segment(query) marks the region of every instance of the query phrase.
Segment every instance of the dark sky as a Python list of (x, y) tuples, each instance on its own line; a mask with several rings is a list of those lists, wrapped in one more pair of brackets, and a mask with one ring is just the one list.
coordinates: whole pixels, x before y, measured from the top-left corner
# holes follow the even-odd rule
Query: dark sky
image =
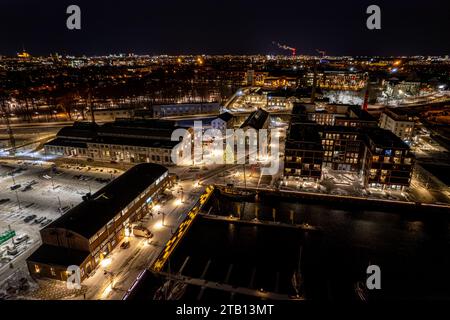
[[(127, 0), (123, 1), (83, 0), (0, 0), (0, 54), (13, 55), (24, 46), (32, 55), (45, 55), (56, 52), (62, 54), (87, 55), (117, 53), (160, 54), (221, 54), (225, 53), (236, 54), (276, 54), (285, 52), (273, 46), (272, 41), (280, 42), (297, 48), (298, 53), (313, 54), (318, 47), (333, 55), (377, 55), (450, 54), (450, 0), (369, 0), (347, 0), (343, 1), (319, 0), (304, 1), (300, 0), (200, 0), (196, 1), (180, 0)], [(70, 32), (66, 27), (66, 7), (71, 4), (80, 5), (82, 13), (82, 30)], [(366, 28), (366, 7), (371, 4), (380, 5), (382, 12), (382, 30), (371, 31)]]

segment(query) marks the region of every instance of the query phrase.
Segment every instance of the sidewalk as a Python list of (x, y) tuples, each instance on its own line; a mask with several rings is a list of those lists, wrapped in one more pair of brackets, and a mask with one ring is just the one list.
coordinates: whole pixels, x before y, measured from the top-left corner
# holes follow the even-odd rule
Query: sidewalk
[[(87, 287), (86, 295), (86, 299), (110, 299), (114, 300), (121, 299), (126, 292), (131, 286), (142, 271), (152, 264), (164, 247), (166, 243), (170, 239), (180, 223), (186, 218), (189, 206), (192, 202), (191, 197), (197, 197), (204, 191), (204, 187), (196, 186), (190, 181), (182, 182), (171, 191), (174, 198), (152, 212), (154, 217), (149, 214), (140, 222), (155, 235), (149, 240), (133, 236), (127, 237), (130, 244), (130, 248), (122, 249), (119, 244), (99, 266), (89, 278), (81, 284)], [(183, 187), (184, 203), (180, 203), (178, 196), (179, 187)]]

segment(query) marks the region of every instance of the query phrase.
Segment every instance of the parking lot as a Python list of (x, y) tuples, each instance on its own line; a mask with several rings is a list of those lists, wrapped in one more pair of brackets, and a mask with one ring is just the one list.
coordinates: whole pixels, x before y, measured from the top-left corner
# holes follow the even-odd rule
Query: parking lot
[(89, 192), (95, 192), (111, 180), (120, 175), (121, 171), (114, 169), (83, 166), (74, 166), (62, 165), (55, 167), (52, 163), (39, 161), (21, 161), (5, 160), (0, 163), (0, 234), (8, 230), (14, 230), (16, 235), (13, 239), (8, 240), (0, 245), (0, 284), (12, 272), (11, 263), (16, 268), (24, 265), (25, 259), (40, 244), (39, 230), (58, 218), (71, 208), (82, 201), (82, 196)]

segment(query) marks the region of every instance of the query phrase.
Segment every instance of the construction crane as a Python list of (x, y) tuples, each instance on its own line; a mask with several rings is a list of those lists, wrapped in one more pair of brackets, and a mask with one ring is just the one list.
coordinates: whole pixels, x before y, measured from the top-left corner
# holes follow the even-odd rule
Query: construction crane
[(10, 155), (14, 156), (15, 154), (16, 145), (15, 140), (12, 129), (10, 124), (9, 115), (8, 111), (6, 110), (5, 99), (6, 101), (5, 96), (1, 95), (0, 100), (1, 98), (1, 108), (4, 118), (5, 116), (5, 121), (9, 138), (10, 144), (10, 149), (9, 151)]
[(272, 44), (276, 45), (278, 48), (291, 51), (292, 55), (292, 56), (296, 56), (296, 48), (291, 47), (286, 45), (281, 44), (277, 42), (273, 41)]
[(311, 97), (311, 103), (314, 103), (316, 96), (317, 79), (318, 65), (323, 62), (323, 59), (326, 53), (324, 50), (315, 49), (321, 55), (320, 60), (321, 61), (314, 61), (313, 72), (313, 81)]
[(317, 49), (316, 50), (321, 56), (321, 58), (325, 58), (324, 57), (326, 53), (326, 51), (321, 50)]

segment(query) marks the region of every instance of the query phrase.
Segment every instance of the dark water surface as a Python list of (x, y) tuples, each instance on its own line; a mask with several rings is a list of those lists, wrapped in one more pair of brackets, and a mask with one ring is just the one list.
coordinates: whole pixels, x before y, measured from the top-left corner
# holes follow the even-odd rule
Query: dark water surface
[[(305, 298), (316, 300), (355, 300), (354, 283), (366, 280), (366, 269), (369, 264), (375, 264), (381, 267), (381, 290), (369, 292), (369, 298), (374, 300), (387, 299), (450, 299), (450, 231), (449, 216), (424, 213), (414, 214), (407, 212), (376, 211), (359, 207), (336, 208), (325, 204), (295, 203), (281, 199), (264, 199), (257, 203), (238, 203), (218, 196), (210, 200), (211, 214), (240, 216), (244, 221), (257, 217), (262, 220), (292, 223), (292, 217), (295, 224), (307, 223), (321, 229), (307, 232), (294, 228), (242, 224), (223, 221), (214, 221), (199, 217), (195, 222), (170, 259), (170, 272), (177, 272), (187, 257), (188, 261), (182, 274), (200, 279), (209, 260), (209, 266), (204, 276), (207, 280), (223, 283), (230, 269), (228, 284), (289, 295), (295, 294), (290, 279), (299, 266), (299, 258), (301, 250), (301, 270), (304, 280)], [(230, 300), (230, 295), (216, 290), (206, 289), (200, 300)], [(188, 300), (197, 300), (200, 288), (190, 286), (183, 297)], [(144, 285), (139, 291), (147, 290)]]

